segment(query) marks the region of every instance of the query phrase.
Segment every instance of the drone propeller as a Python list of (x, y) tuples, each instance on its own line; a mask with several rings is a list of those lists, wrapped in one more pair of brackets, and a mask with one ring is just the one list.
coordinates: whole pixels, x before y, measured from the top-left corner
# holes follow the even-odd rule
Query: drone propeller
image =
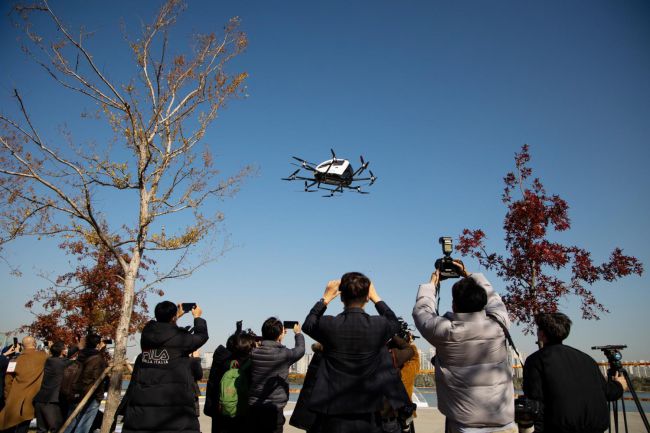
[(361, 163), (360, 167), (354, 172), (353, 177), (354, 177), (362, 173), (368, 166), (369, 164), (369, 160), (367, 163), (364, 159), (362, 155), (360, 155), (360, 159)]
[(362, 170), (364, 170), (368, 167), (369, 163), (369, 161), (367, 162), (365, 162), (363, 157), (364, 156), (360, 155), (360, 158)]
[(296, 174), (301, 170), (299, 169), (295, 171), (294, 171), (290, 176), (286, 178), (282, 178), (282, 180), (291, 181), (296, 179)]
[(316, 165), (300, 158), (293, 156), (291, 157), (301, 163), (300, 167), (304, 168), (311, 171), (315, 171), (315, 169), (311, 166)]
[(369, 194), (369, 192), (363, 191), (362, 191), (360, 186), (357, 186), (356, 189), (357, 192), (361, 194)]
[(370, 176), (370, 181), (369, 185), (373, 185), (374, 183), (377, 179), (376, 175), (375, 177), (371, 170), (370, 169), (369, 173), (371, 177)]
[(332, 154), (333, 160), (337, 160), (336, 155), (333, 149), (330, 149)]

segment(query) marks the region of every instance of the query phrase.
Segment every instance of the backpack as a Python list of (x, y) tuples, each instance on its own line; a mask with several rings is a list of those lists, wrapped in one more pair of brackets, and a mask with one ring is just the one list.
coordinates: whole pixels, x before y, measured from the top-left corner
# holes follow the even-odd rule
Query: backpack
[(243, 370), (247, 369), (249, 362), (246, 363), (240, 368), (238, 361), (234, 360), (230, 362), (230, 369), (225, 372), (220, 382), (219, 411), (222, 415), (232, 418), (243, 414), (247, 407), (247, 403), (249, 383), (247, 374)]
[(81, 398), (77, 383), (78, 383), (83, 371), (83, 364), (77, 360), (73, 360), (69, 365), (65, 367), (59, 393), (61, 397), (70, 403), (78, 402)]

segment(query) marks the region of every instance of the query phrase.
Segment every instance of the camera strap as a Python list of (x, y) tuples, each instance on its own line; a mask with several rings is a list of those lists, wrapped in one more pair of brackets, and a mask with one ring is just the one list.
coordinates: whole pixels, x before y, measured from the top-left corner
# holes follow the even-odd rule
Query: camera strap
[(506, 345), (510, 345), (519, 360), (519, 361), (523, 366), (523, 363), (520, 355), (516, 348), (516, 347), (508, 330), (506, 327), (495, 315), (486, 313), (487, 317), (494, 321), (500, 326), (503, 331), (506, 338)]

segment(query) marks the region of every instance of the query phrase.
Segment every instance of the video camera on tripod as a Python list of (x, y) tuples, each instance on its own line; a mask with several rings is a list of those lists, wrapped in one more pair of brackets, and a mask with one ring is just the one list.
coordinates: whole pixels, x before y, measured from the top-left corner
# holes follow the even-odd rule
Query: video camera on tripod
[[(640, 415), (647, 432), (650, 433), (650, 425), (642, 407), (632, 382), (627, 371), (622, 364), (622, 355), (621, 350), (628, 347), (625, 345), (607, 345), (603, 346), (593, 346), (591, 350), (602, 350), (609, 363), (608, 374), (609, 381), (618, 373), (622, 375), (626, 382), (630, 393), (632, 396), (637, 409)], [(618, 433), (618, 401), (608, 402), (611, 406), (615, 427), (615, 431)], [(623, 415), (625, 431), (628, 432), (627, 416), (625, 406), (625, 401), (622, 395), (620, 401)], [(611, 431), (611, 422), (610, 427), (609, 431)]]

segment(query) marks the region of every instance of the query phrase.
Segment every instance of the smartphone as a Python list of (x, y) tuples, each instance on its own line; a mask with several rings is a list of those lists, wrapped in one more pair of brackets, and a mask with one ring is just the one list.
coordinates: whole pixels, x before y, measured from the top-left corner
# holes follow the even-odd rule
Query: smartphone
[(13, 346), (14, 348), (18, 347), (18, 339), (17, 337), (13, 337)]
[(102, 340), (104, 344), (109, 345), (113, 344), (113, 340), (111, 339), (104, 339)]
[(182, 303), (182, 309), (184, 313), (190, 312), (197, 304), (195, 303)]
[(299, 323), (298, 321), (283, 321), (283, 325), (285, 329), (293, 329), (295, 325)]

